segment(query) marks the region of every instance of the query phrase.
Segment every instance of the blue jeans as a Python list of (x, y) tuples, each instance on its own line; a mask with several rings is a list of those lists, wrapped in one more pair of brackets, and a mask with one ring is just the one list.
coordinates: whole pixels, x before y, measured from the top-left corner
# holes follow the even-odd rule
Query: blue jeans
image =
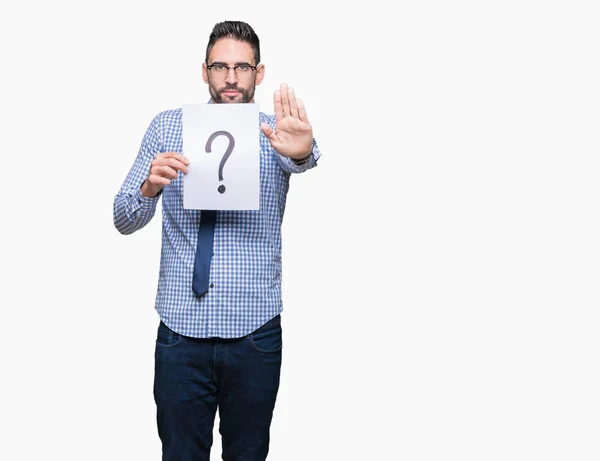
[(212, 443), (215, 414), (218, 408), (220, 421), (219, 430), (222, 440), (222, 457), (224, 461), (265, 461), (269, 446), (269, 432), (280, 379), (282, 336), (280, 316), (277, 316), (252, 333), (242, 338), (230, 339), (213, 338), (203, 339), (187, 337), (174, 332), (161, 322), (158, 328), (155, 355), (154, 397), (157, 407), (157, 418), (158, 432), (162, 443), (163, 461), (209, 461)]

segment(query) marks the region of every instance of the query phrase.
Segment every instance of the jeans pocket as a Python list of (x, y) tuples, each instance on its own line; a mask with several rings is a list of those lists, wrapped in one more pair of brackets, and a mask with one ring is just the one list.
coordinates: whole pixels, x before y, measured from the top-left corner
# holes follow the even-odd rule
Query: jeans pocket
[(180, 342), (181, 336), (177, 333), (173, 331), (168, 327), (161, 321), (158, 328), (157, 334), (156, 345), (162, 347), (171, 347), (176, 346)]
[(250, 341), (254, 349), (262, 353), (278, 353), (282, 348), (282, 331), (279, 316), (276, 317), (249, 335), (250, 337)]

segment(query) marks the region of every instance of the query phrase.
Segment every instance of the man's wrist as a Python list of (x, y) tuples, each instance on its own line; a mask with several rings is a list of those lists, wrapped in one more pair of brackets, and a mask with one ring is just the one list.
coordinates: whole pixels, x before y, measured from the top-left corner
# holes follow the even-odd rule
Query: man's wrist
[(142, 185), (140, 188), (142, 195), (142, 196), (146, 197), (155, 198), (159, 196), (162, 193), (163, 187), (161, 187), (157, 190), (156, 186), (152, 187), (148, 182), (148, 180), (146, 180)]
[(295, 164), (300, 165), (301, 165), (309, 161), (309, 160), (312, 155), (312, 150), (307, 156), (299, 159), (295, 158), (292, 158), (292, 160)]
[(313, 150), (315, 145), (314, 138), (313, 141), (311, 145), (311, 149), (309, 153), (305, 156), (301, 158), (292, 158), (292, 161), (297, 165), (301, 165), (308, 162), (313, 154)]

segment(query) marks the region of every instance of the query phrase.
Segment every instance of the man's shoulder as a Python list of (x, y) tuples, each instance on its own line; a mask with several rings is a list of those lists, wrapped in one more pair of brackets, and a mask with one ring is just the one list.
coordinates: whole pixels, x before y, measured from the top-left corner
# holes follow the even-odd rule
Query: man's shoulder
[(162, 122), (167, 122), (172, 121), (177, 122), (181, 122), (182, 116), (182, 108), (178, 108), (176, 109), (172, 109), (161, 111), (153, 118), (157, 121)]
[(150, 130), (153, 130), (164, 135), (180, 135), (182, 128), (182, 108), (165, 110), (158, 113), (153, 119), (150, 126)]

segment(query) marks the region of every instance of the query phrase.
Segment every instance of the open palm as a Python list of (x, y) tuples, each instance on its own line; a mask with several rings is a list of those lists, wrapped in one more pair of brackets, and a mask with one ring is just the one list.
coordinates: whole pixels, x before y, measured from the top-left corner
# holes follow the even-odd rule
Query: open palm
[(312, 127), (308, 120), (305, 108), (302, 101), (295, 96), (294, 90), (283, 83), (279, 90), (275, 91), (274, 96), (274, 108), (276, 123), (276, 129), (274, 130), (266, 123), (261, 123), (261, 128), (275, 150), (284, 156), (298, 159), (306, 157), (310, 153), (313, 136)]

